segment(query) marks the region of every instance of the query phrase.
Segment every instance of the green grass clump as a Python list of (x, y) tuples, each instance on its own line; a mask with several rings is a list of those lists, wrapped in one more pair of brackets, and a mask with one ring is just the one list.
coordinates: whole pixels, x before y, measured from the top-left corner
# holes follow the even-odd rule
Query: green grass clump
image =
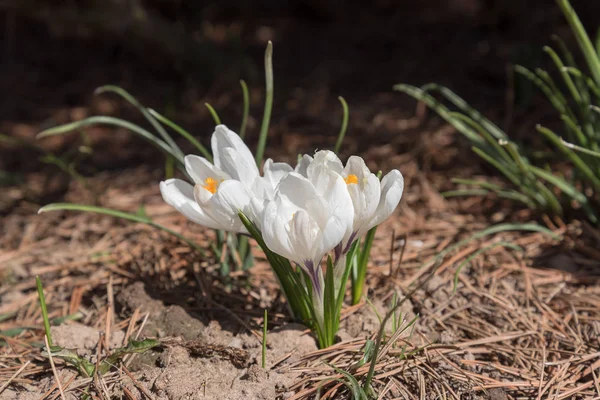
[[(600, 35), (593, 44), (568, 0), (556, 0), (571, 28), (586, 63), (582, 69), (576, 64), (573, 54), (560, 38), (554, 37), (558, 52), (547, 45), (544, 49), (554, 63), (556, 78), (540, 67), (533, 70), (517, 65), (515, 71), (533, 83), (549, 99), (562, 123), (562, 130), (557, 133), (545, 126), (537, 125), (536, 129), (546, 140), (551, 147), (552, 161), (568, 161), (571, 167), (567, 174), (561, 174), (548, 165), (548, 160), (535, 159), (533, 150), (517, 144), (501, 129), (470, 106), (461, 98), (447, 88), (434, 84), (429, 84), (420, 88), (404, 84), (394, 86), (395, 90), (401, 91), (426, 104), (460, 132), (471, 142), (473, 151), (502, 174), (508, 182), (502, 186), (479, 180), (458, 180), (454, 182), (469, 185), (471, 189), (446, 192), (445, 196), (468, 195), (482, 195), (492, 192), (498, 196), (522, 203), (529, 208), (554, 215), (563, 215), (566, 210), (581, 210), (591, 222), (598, 223), (598, 213), (600, 184)], [(432, 94), (441, 94), (442, 101), (437, 100)]]

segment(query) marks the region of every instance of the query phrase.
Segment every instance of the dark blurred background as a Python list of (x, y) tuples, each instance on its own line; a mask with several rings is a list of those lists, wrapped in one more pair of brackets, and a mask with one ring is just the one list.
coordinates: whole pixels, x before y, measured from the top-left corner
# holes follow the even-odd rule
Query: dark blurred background
[[(415, 114), (415, 101), (391, 91), (392, 85), (400, 82), (420, 85), (431, 81), (447, 85), (495, 120), (502, 121), (506, 113), (509, 67), (513, 62), (532, 67), (549, 64), (541, 49), (555, 32), (571, 43), (575, 43), (557, 5), (551, 0), (375, 0), (359, 2), (305, 0), (287, 1), (87, 0), (1, 0), (0, 5), (0, 133), (60, 155), (79, 144), (77, 135), (35, 142), (34, 136), (42, 129), (100, 113), (142, 121), (132, 109), (113, 96), (93, 96), (93, 89), (106, 83), (122, 86), (145, 104), (165, 113), (207, 143), (213, 124), (203, 103), (210, 102), (232, 129), (238, 129), (242, 102), (238, 81), (243, 77), (251, 87), (252, 117), (248, 141), (255, 141), (262, 113), (263, 55), (267, 40), (273, 40), (276, 90), (270, 153), (289, 156), (334, 142), (341, 114), (336, 96), (343, 95), (351, 106), (350, 134), (365, 140), (354, 140), (352, 150), (363, 151), (368, 147), (391, 143), (393, 152), (402, 153), (423, 145), (423, 128), (403, 123)], [(103, 169), (125, 168), (142, 162), (157, 163), (156, 152), (126, 132), (97, 129), (88, 131), (94, 153), (80, 168), (84, 175)], [(27, 174), (51, 168), (40, 162), (35, 149), (11, 144), (0, 142), (0, 166), (4, 179), (26, 179)], [(591, 34), (597, 32), (600, 1), (576, 0), (571, 1)], [(543, 100), (525, 103), (524, 111), (543, 107)], [(515, 131), (521, 125), (510, 122)], [(315, 141), (302, 139), (314, 135)]]

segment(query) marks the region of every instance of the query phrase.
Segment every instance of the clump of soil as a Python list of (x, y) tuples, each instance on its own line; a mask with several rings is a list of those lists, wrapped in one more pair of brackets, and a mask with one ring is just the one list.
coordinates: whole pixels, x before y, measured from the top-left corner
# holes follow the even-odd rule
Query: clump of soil
[[(170, 346), (162, 352), (149, 352), (137, 357), (134, 370), (141, 372), (140, 383), (159, 399), (213, 398), (226, 399), (273, 399), (286, 393), (298, 374), (285, 368), (286, 363), (293, 362), (304, 354), (316, 350), (315, 340), (306, 331), (306, 327), (296, 324), (289, 324), (269, 331), (265, 370), (260, 366), (262, 349), (260, 339), (249, 333), (228, 331), (217, 319), (206, 323), (201, 316), (191, 315), (179, 305), (164, 306), (160, 301), (152, 299), (145, 290), (143, 283), (137, 282), (123, 289), (117, 296), (117, 301), (124, 310), (134, 309), (140, 307), (151, 315), (140, 337), (179, 338), (199, 344), (191, 351), (183, 346)], [(237, 348), (249, 353), (248, 364), (243, 368), (228, 354), (235, 354)], [(125, 386), (133, 392), (140, 391), (132, 382)]]
[[(98, 343), (101, 333), (101, 331), (92, 327), (77, 323), (67, 325), (65, 324), (51, 327), (53, 344), (61, 347), (75, 350), (79, 356), (89, 356), (97, 349)], [(116, 348), (124, 345), (123, 341), (125, 337), (125, 333), (120, 330), (115, 332), (111, 332), (110, 343), (110, 348)]]

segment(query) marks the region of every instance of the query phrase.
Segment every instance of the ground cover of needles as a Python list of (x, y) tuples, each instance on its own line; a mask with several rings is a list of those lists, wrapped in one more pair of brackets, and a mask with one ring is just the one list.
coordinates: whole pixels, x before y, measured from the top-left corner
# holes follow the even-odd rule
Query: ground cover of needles
[[(436, 274), (400, 307), (406, 322), (418, 316), (413, 327), (385, 345), (375, 367), (374, 387), (382, 399), (441, 399), (592, 398), (600, 396), (600, 251), (600, 232), (586, 223), (539, 217), (493, 198), (444, 199), (439, 193), (453, 188), (450, 178), (489, 175), (455, 131), (389, 89), (394, 82), (424, 79), (452, 82), (470, 99), (479, 100), (490, 117), (500, 117), (504, 101), (504, 86), (492, 82), (504, 73), (488, 58), (453, 60), (453, 52), (467, 50), (450, 46), (435, 64), (448, 65), (448, 70), (415, 68), (428, 62), (420, 49), (407, 47), (406, 71), (386, 70), (369, 82), (353, 85), (356, 75), (312, 47), (321, 65), (311, 77), (294, 81), (308, 62), (281, 45), (275, 57), (277, 90), (267, 155), (293, 163), (297, 154), (334, 146), (341, 114), (336, 96), (342, 93), (350, 103), (350, 126), (341, 157), (359, 153), (373, 170), (398, 168), (405, 176), (405, 193), (399, 209), (377, 231), (367, 279), (369, 303), (344, 308), (338, 344), (320, 351), (306, 327), (290, 322), (272, 273), (255, 245), (256, 266), (246, 272), (234, 272), (228, 285), (219, 277), (218, 260), (203, 256), (175, 238), (146, 226), (92, 214), (66, 213), (35, 214), (40, 205), (55, 201), (81, 202), (136, 212), (141, 204), (153, 220), (187, 236), (209, 250), (213, 232), (191, 223), (161, 200), (158, 184), (165, 172), (156, 152), (126, 132), (97, 128), (88, 129), (94, 154), (81, 164), (86, 182), (72, 180), (52, 167), (36, 162), (31, 149), (2, 150), (2, 163), (21, 169), (24, 181), (2, 188), (0, 200), (0, 399), (60, 398), (57, 376), (66, 398), (80, 398), (86, 386), (108, 398), (187, 399), (313, 399), (320, 388), (322, 398), (347, 398), (346, 386), (333, 378), (343, 378), (332, 366), (351, 371), (358, 378), (366, 376), (368, 364), (358, 367), (364, 345), (379, 330), (379, 319), (391, 306), (394, 292), (399, 299), (438, 265)], [(162, 94), (182, 87), (174, 83), (145, 84), (145, 74), (117, 76), (110, 61), (85, 69), (67, 85), (53, 81), (58, 90), (29, 96), (32, 104), (4, 106), (10, 117), (0, 123), (3, 130), (27, 140), (49, 124), (64, 122), (100, 112), (115, 115), (133, 115), (132, 110), (113, 98), (90, 98), (92, 89), (112, 79), (154, 106)], [(51, 319), (78, 315), (52, 327), (54, 342), (93, 361), (133, 338), (158, 337), (164, 345), (145, 353), (126, 356), (125, 364), (94, 380), (82, 378), (73, 369), (56, 360), (55, 373), (41, 353), (43, 329), (34, 276), (42, 278)], [(234, 127), (239, 119), (241, 100), (234, 83), (218, 81), (202, 99), (189, 88), (176, 101), (187, 104), (177, 113), (177, 121), (207, 139), (213, 124), (202, 104), (209, 100)], [(472, 241), (439, 259), (441, 251), (495, 223), (527, 222), (535, 218), (561, 238), (556, 240), (542, 233), (503, 232)], [(253, 113), (249, 128), (249, 143), (255, 145), (262, 101), (259, 80), (251, 93)], [(270, 310), (266, 369), (260, 368), (263, 309)], [(47, 149), (61, 152), (74, 144), (73, 137), (56, 137), (41, 143)], [(521, 127), (532, 114), (544, 115), (543, 105), (537, 103), (528, 114), (516, 114), (511, 124)], [(478, 250), (503, 241), (521, 246), (523, 253), (497, 246), (465, 263)], [(290, 39), (299, 54), (308, 54), (309, 29), (304, 36)], [(86, 44), (74, 42), (71, 62), (86, 55)], [(135, 71), (135, 63), (125, 55), (119, 62), (120, 71)], [(54, 59), (47, 49), (40, 49), (35, 57)], [(261, 44), (251, 50), (260, 67)], [(346, 39), (354, 44), (361, 41), (350, 30)], [(365, 75), (373, 65), (356, 61)], [(27, 76), (40, 68), (32, 58)], [(417, 35), (417, 27), (407, 24), (405, 33)], [(338, 57), (356, 60), (351, 49)], [(23, 83), (33, 95), (37, 82)], [(56, 68), (74, 68), (64, 59)], [(486, 92), (485, 100), (478, 97), (475, 86)], [(3, 75), (2, 86), (9, 89), (10, 81)], [(456, 271), (462, 267), (454, 290)], [(390, 25), (390, 36), (398, 30)]]

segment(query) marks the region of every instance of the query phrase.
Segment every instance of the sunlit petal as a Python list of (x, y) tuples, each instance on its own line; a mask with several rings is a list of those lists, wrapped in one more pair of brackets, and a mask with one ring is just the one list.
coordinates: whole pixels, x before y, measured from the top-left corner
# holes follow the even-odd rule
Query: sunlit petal
[(160, 190), (163, 198), (166, 203), (172, 206), (178, 211), (190, 220), (198, 224), (215, 229), (220, 229), (220, 225), (203, 211), (194, 198), (192, 186), (186, 182), (178, 179), (170, 179), (160, 183)]

